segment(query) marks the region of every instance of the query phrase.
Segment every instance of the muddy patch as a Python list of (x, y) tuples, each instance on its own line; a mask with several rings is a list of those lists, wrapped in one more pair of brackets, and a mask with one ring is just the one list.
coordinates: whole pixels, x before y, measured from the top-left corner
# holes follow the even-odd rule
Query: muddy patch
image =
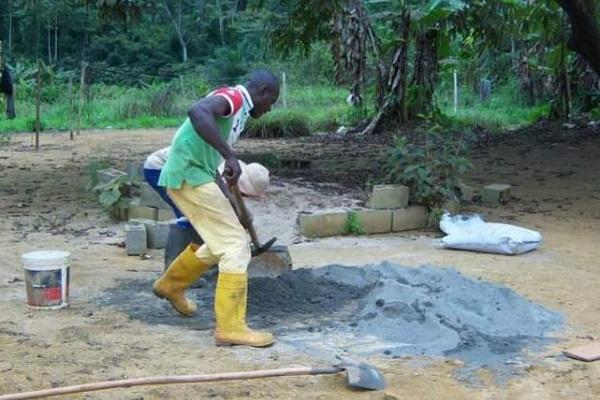
[[(341, 353), (362, 357), (380, 355), (396, 358), (411, 356), (444, 357), (461, 360), (465, 365), (456, 372), (459, 378), (469, 380), (478, 368), (487, 368), (501, 378), (514, 373), (510, 367), (528, 362), (524, 351), (535, 352), (553, 340), (552, 335), (565, 321), (561, 315), (526, 299), (507, 287), (466, 277), (454, 269), (429, 267), (409, 268), (388, 262), (359, 268), (331, 265), (316, 269), (299, 269), (287, 272), (276, 278), (252, 278), (249, 285), (248, 314), (249, 325), (258, 328), (268, 328), (277, 335), (279, 342), (304, 351), (319, 353)], [(107, 291), (102, 301), (123, 311), (133, 318), (152, 324), (167, 324), (197, 330), (214, 329), (213, 301), (216, 270), (203, 281), (201, 287), (189, 290), (188, 294), (199, 303), (198, 317), (186, 318), (176, 315), (167, 303), (154, 298), (151, 292), (151, 280), (124, 280)]]

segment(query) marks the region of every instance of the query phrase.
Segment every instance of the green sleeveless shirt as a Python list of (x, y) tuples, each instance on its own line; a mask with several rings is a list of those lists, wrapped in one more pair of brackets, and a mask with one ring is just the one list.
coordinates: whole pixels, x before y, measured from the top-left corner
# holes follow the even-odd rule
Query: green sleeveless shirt
[[(167, 160), (162, 170), (158, 184), (173, 189), (180, 189), (185, 181), (189, 186), (198, 186), (214, 181), (217, 169), (222, 160), (221, 154), (197, 133), (188, 117), (175, 134)], [(238, 138), (249, 116), (252, 105), (250, 97), (243, 86), (237, 86), (234, 90), (239, 91), (242, 98), (240, 109), (235, 110), (233, 115), (225, 117), (217, 117), (216, 122), (222, 139), (230, 144)]]

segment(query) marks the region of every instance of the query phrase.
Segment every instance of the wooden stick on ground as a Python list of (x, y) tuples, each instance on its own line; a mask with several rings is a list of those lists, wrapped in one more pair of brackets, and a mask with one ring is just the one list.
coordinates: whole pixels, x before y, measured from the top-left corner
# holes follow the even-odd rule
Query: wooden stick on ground
[(323, 367), (319, 368), (309, 367), (296, 367), (290, 368), (253, 371), (195, 375), (167, 376), (144, 377), (84, 384), (69, 386), (26, 392), (0, 395), (0, 400), (20, 400), (41, 398), (69, 394), (135, 386), (167, 384), (211, 382), (237, 380), (253, 379), (270, 377), (303, 375), (334, 374), (341, 372), (343, 369), (336, 367)]

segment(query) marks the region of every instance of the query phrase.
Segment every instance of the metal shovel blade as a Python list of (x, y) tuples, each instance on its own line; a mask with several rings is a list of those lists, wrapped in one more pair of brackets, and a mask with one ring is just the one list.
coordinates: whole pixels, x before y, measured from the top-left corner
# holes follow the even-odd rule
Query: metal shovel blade
[(251, 249), (251, 253), (252, 257), (254, 257), (258, 256), (263, 253), (264, 253), (270, 249), (272, 245), (276, 242), (277, 239), (278, 238), (274, 237), (261, 246), (257, 247), (253, 245)]
[(384, 378), (376, 368), (368, 364), (344, 357), (337, 357), (340, 359), (340, 363), (335, 366), (347, 371), (348, 379), (348, 386), (356, 388), (370, 390), (382, 390), (387, 386)]

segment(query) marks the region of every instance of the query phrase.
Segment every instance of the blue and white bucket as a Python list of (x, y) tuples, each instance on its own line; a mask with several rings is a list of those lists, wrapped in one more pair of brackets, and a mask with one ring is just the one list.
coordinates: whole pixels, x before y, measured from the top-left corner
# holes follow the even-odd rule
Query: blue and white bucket
[(58, 309), (67, 307), (69, 304), (70, 270), (71, 256), (69, 252), (53, 250), (45, 250), (25, 253), (21, 256), (24, 270), (27, 296), (27, 303), (31, 308), (42, 309)]

